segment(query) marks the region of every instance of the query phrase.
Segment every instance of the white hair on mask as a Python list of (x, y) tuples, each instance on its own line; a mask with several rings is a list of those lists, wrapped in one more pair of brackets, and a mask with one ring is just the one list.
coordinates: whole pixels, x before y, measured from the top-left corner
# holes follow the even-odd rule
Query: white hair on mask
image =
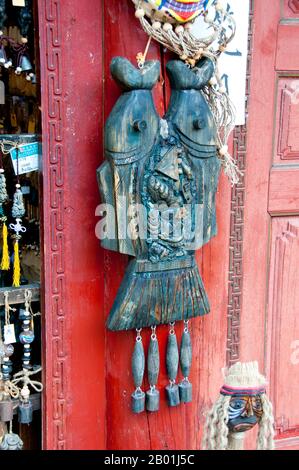
[[(227, 450), (229, 438), (228, 418), (228, 410), (231, 397), (220, 394), (218, 398), (208, 413), (205, 424), (202, 445), (203, 450)], [(223, 369), (224, 379), (224, 386), (240, 388), (264, 387), (267, 382), (265, 377), (259, 372), (258, 363), (255, 361), (246, 363), (237, 362), (230, 367)], [(257, 450), (274, 450), (274, 422), (272, 406), (267, 396), (263, 392), (261, 399), (263, 409), (263, 413), (259, 423), (259, 430), (257, 440)]]

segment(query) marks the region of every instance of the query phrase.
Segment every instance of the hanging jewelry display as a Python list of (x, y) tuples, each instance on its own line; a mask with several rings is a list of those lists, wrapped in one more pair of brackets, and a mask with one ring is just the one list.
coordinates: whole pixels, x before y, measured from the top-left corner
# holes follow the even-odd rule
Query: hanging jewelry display
[(210, 450), (243, 450), (243, 446), (245, 433), (258, 424), (259, 430), (257, 438), (257, 450), (274, 450), (274, 421), (272, 409), (272, 405), (266, 394), (266, 378), (259, 371), (258, 364), (255, 360), (254, 362), (243, 363), (239, 362), (224, 371), (224, 384), (221, 388), (219, 397), (209, 412), (207, 416), (203, 440), (203, 449)]
[[(105, 128), (105, 150), (106, 160), (98, 170), (98, 182), (106, 216), (101, 244), (105, 248), (132, 256), (107, 321), (108, 328), (115, 331), (151, 327), (153, 334), (148, 352), (148, 375), (150, 388), (145, 395), (141, 388), (144, 374), (145, 359), (140, 333), (138, 333), (132, 361), (133, 375), (136, 389), (132, 399), (132, 411), (157, 411), (159, 407), (159, 393), (158, 389), (159, 359), (156, 327), (162, 324), (170, 325), (167, 348), (166, 361), (169, 383), (166, 387), (167, 402), (171, 407), (192, 401), (192, 386), (189, 380), (192, 358), (191, 338), (188, 320), (209, 313), (210, 306), (195, 258), (195, 251), (207, 243), (217, 233), (215, 199), (221, 165), (234, 183), (238, 181), (238, 169), (229, 154), (226, 142), (233, 123), (233, 111), (218, 71), (218, 58), (235, 35), (235, 21), (219, 1), (135, 1), (136, 15), (149, 37), (145, 52), (137, 54), (137, 68), (124, 57), (115, 57), (111, 63), (111, 74), (123, 92), (109, 115)], [(170, 103), (163, 119), (157, 113), (153, 100), (152, 91), (160, 76), (160, 62), (146, 60), (151, 37), (179, 55), (180, 60), (170, 60), (166, 67), (171, 89)], [(213, 32), (203, 39), (196, 39), (190, 32), (191, 20), (202, 14)], [(179, 351), (174, 325), (177, 321), (186, 321)], [(179, 362), (184, 380), (176, 384)], [(214, 18), (206, 9), (215, 4)]]
[(6, 214), (5, 216), (3, 204), (8, 200), (8, 196), (6, 188), (6, 179), (4, 173), (4, 169), (0, 167), (0, 220), (2, 223), (2, 253), (1, 266), (1, 270), (9, 270), (10, 264), (9, 258), (8, 241), (8, 232), (6, 223), (7, 219)]
[[(21, 238), (21, 233), (26, 232), (26, 228), (22, 225), (22, 218), (25, 213), (25, 209), (22, 192), (20, 188), (18, 170), (17, 172), (17, 179), (16, 190), (13, 197), (12, 213), (12, 217), (16, 219), (16, 223), (14, 224), (11, 223), (8, 227), (16, 233), (12, 237), (14, 240), (14, 254), (13, 277), (13, 287), (20, 287), (20, 278), (21, 276), (20, 265), (19, 242)], [(17, 169), (18, 167), (18, 156), (17, 158)], [(17, 157), (18, 155), (18, 146), (17, 148)]]
[(29, 424), (32, 422), (33, 412), (33, 407), (30, 398), (30, 392), (29, 385), (37, 392), (42, 392), (43, 388), (42, 383), (36, 380), (32, 380), (32, 376), (41, 372), (42, 368), (40, 367), (33, 367), (31, 363), (31, 346), (35, 338), (34, 331), (34, 320), (33, 322), (34, 315), (31, 308), (32, 291), (26, 289), (25, 294), (25, 310), (20, 310), (19, 318), (22, 322), (22, 331), (19, 336), (20, 343), (23, 344), (22, 371), (15, 374), (12, 382), (16, 387), (19, 383), (23, 383), (19, 393), (18, 420), (20, 424)]
[[(3, 386), (2, 398), (0, 402), (0, 421), (2, 422), (9, 423), (9, 432), (4, 435), (0, 444), (0, 450), (21, 450), (23, 446), (23, 442), (18, 435), (12, 432), (12, 426), (14, 406), (12, 398), (17, 399), (19, 396), (19, 388), (11, 381), (12, 365), (11, 356), (13, 355), (14, 349), (13, 345), (16, 341), (14, 329), (14, 325), (10, 323), (10, 311), (16, 311), (9, 304), (8, 298), (9, 294), (5, 291), (4, 295), (5, 301), (5, 315), (4, 338), (4, 343), (1, 336), (0, 341), (0, 347), (2, 367), (1, 367)], [(1, 324), (0, 327), (2, 336)]]

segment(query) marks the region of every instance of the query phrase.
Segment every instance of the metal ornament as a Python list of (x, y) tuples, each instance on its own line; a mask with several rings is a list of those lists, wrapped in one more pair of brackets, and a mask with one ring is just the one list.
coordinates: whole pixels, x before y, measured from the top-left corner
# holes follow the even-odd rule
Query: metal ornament
[(185, 403), (190, 403), (192, 400), (192, 385), (189, 380), (189, 376), (192, 362), (192, 353), (191, 336), (188, 327), (189, 321), (184, 321), (185, 325), (182, 337), (180, 351), (180, 360), (181, 370), (184, 378), (179, 385), (180, 402)]
[(136, 340), (133, 354), (132, 359), (132, 372), (136, 389), (131, 397), (132, 409), (134, 413), (138, 414), (144, 411), (145, 407), (145, 394), (141, 388), (143, 380), (145, 367), (145, 358), (144, 351), (141, 334), (141, 328), (137, 332)]
[(160, 402), (160, 392), (156, 388), (158, 381), (160, 365), (160, 361), (159, 348), (158, 341), (156, 333), (156, 327), (152, 327), (152, 332), (148, 351), (147, 364), (148, 376), (148, 380), (150, 388), (146, 393), (146, 410), (149, 411), (154, 412), (159, 410)]
[(174, 327), (174, 323), (171, 323), (168, 337), (167, 350), (166, 360), (167, 372), (169, 380), (169, 385), (166, 386), (166, 393), (169, 406), (172, 407), (176, 406), (180, 404), (179, 389), (176, 383), (176, 379), (178, 371), (179, 360), (179, 356), (177, 340), (175, 331)]

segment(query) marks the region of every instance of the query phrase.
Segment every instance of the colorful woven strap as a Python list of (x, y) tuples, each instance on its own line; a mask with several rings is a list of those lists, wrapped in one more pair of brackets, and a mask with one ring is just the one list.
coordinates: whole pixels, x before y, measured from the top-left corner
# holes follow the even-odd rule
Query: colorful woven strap
[(157, 10), (161, 10), (177, 20), (179, 22), (185, 22), (190, 21), (194, 19), (208, 7), (212, 0), (155, 0), (155, 2), (149, 2), (151, 3), (155, 3)]
[(265, 387), (246, 387), (248, 388), (242, 387), (232, 387), (224, 385), (223, 385), (220, 391), (220, 394), (227, 396), (253, 396), (260, 395), (266, 393), (266, 391)]

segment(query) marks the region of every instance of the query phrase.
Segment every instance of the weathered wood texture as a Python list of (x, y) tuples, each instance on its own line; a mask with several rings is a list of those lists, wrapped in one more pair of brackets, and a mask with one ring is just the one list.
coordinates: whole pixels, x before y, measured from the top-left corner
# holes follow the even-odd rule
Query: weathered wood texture
[(31, 301), (35, 302), (40, 300), (40, 283), (30, 284), (18, 287), (18, 288), (13, 287), (5, 288), (0, 288), (0, 306), (5, 306), (5, 293), (8, 292), (8, 300), (10, 305), (19, 304), (24, 304), (25, 300), (25, 293), (28, 289), (32, 295)]
[[(257, 359), (270, 380), (269, 389), (274, 408), (278, 448), (299, 448), (299, 420), (296, 401), (298, 394), (298, 281), (298, 264), (299, 260), (298, 239), (298, 173), (299, 169), (298, 110), (298, 94), (294, 94), (293, 86), (298, 84), (299, 67), (298, 60), (298, 27), (299, 17), (298, 1), (271, 2), (271, 9), (267, 1), (255, 0), (255, 20), (250, 100), (249, 105), (246, 195), (244, 235), (244, 260), (243, 301), (240, 342), (240, 352), (242, 360)], [(253, 446), (253, 439), (247, 444)]]

